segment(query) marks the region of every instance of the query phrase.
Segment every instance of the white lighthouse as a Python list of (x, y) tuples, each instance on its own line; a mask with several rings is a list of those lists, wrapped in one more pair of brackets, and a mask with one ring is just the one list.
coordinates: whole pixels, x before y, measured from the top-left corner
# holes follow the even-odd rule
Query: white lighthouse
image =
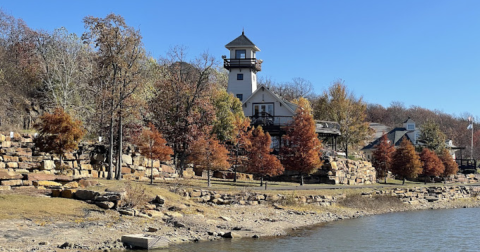
[(232, 93), (243, 102), (250, 97), (257, 88), (257, 78), (256, 73), (261, 70), (261, 65), (262, 61), (256, 59), (256, 52), (261, 50), (249, 39), (245, 35), (243, 31), (242, 34), (225, 46), (230, 52), (230, 59), (223, 55), (224, 63), (224, 67), (229, 71), (229, 75), (227, 92)]

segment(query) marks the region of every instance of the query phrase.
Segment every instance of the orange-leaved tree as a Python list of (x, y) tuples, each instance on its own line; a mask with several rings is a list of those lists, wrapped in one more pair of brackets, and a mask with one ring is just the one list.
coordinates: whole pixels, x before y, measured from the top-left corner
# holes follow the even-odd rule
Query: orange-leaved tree
[(40, 150), (47, 152), (52, 152), (59, 155), (60, 159), (60, 165), (63, 165), (63, 158), (66, 152), (72, 151), (78, 148), (78, 144), (84, 136), (86, 132), (80, 120), (75, 120), (61, 108), (56, 108), (52, 114), (46, 113), (40, 117), (40, 122), (34, 126), (39, 132), (39, 136), (36, 137), (34, 141), (36, 146), (40, 148)]
[(455, 161), (452, 156), (447, 149), (443, 149), (440, 156), (438, 157), (442, 160), (443, 166), (444, 164), (445, 169), (442, 175), (443, 177), (447, 177), (453, 175), (455, 175), (458, 171), (458, 165)]
[(151, 162), (151, 184), (153, 184), (153, 160), (166, 161), (170, 160), (173, 153), (173, 149), (166, 145), (166, 141), (161, 134), (155, 127), (152, 123), (149, 123), (147, 130), (144, 128), (141, 133), (136, 140), (137, 145), (139, 148), (140, 153), (144, 156), (149, 157)]
[(200, 136), (191, 144), (190, 153), (188, 160), (189, 162), (193, 163), (194, 166), (203, 170), (207, 170), (208, 187), (212, 186), (211, 185), (210, 176), (210, 170), (224, 170), (229, 169), (230, 165), (228, 161), (228, 150), (217, 140), (215, 136)]
[(387, 182), (387, 178), (388, 172), (391, 166), (392, 162), (393, 153), (395, 152), (395, 149), (388, 139), (387, 134), (385, 134), (380, 138), (380, 142), (375, 146), (375, 150), (373, 152), (373, 165), (377, 171), (378, 177), (382, 178), (382, 176), (385, 180), (385, 184)]
[(233, 131), (234, 137), (232, 138), (232, 142), (234, 146), (235, 156), (235, 162), (234, 171), (235, 173), (234, 178), (234, 182), (238, 181), (237, 180), (237, 175), (238, 161), (239, 151), (242, 149), (246, 149), (246, 148), (250, 143), (249, 133), (250, 121), (248, 118), (235, 114), (235, 117), (233, 123)]
[(247, 172), (256, 174), (261, 177), (261, 182), (260, 186), (263, 186), (263, 178), (266, 176), (274, 176), (279, 175), (283, 173), (284, 169), (280, 161), (272, 153), (271, 155), (272, 150), (270, 146), (271, 144), (271, 138), (269, 132), (265, 133), (260, 125), (250, 133), (250, 143), (247, 148)]
[(405, 183), (405, 179), (410, 179), (415, 178), (422, 173), (422, 164), (420, 158), (416, 152), (414, 147), (410, 141), (404, 137), (403, 137), (402, 141), (400, 145), (393, 154), (392, 171), (395, 175), (400, 175), (403, 179), (403, 184)]
[(322, 165), (321, 156), (321, 150), (322, 146), (315, 131), (316, 126), (312, 114), (312, 110), (308, 101), (304, 98), (299, 98), (296, 111), (292, 122), (287, 129), (287, 133), (284, 137), (284, 144), (281, 150), (281, 156), (282, 162), (286, 169), (299, 172), (301, 179), (300, 185), (303, 185), (303, 177), (305, 174), (309, 174)]
[(432, 151), (427, 148), (424, 148), (420, 154), (420, 160), (421, 160), (423, 164), (422, 169), (423, 167), (423, 174), (425, 177), (425, 183), (426, 185), (427, 177), (435, 176), (439, 176), (443, 174), (445, 170), (445, 166), (435, 152)]

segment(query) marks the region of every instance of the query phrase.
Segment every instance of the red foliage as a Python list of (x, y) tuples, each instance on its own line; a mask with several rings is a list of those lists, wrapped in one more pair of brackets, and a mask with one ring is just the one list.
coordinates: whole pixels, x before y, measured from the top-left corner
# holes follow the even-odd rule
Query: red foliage
[(161, 134), (155, 127), (151, 122), (148, 126), (148, 129), (143, 129), (140, 135), (137, 139), (136, 142), (142, 155), (148, 157), (153, 160), (167, 161), (171, 159), (171, 155), (173, 155), (173, 151), (170, 147), (166, 145), (166, 141)]
[(423, 165), (423, 174), (426, 176), (438, 176), (442, 175), (445, 170), (445, 166), (444, 165), (438, 156), (432, 151), (426, 148), (424, 148), (420, 155), (420, 160), (422, 161)]
[(458, 164), (455, 162), (447, 149), (444, 149), (439, 157), (443, 163), (445, 169), (442, 175), (443, 176), (445, 177), (456, 174), (458, 171)]
[(422, 173), (422, 164), (418, 155), (416, 152), (414, 147), (409, 140), (404, 137), (400, 145), (394, 153), (393, 155), (392, 170), (393, 173), (400, 176), (405, 179), (408, 178), (408, 179), (415, 178)]
[(284, 137), (284, 145), (281, 150), (282, 162), (287, 170), (296, 171), (302, 174), (309, 174), (322, 165), (322, 161), (320, 160), (321, 154), (321, 149), (322, 145), (315, 132), (316, 127), (314, 122), (309, 103), (306, 99), (300, 97), (298, 104), (297, 110), (292, 122), (287, 129), (287, 133)]
[(62, 108), (56, 108), (53, 114), (46, 113), (40, 117), (40, 123), (36, 124), (35, 127), (39, 132), (39, 136), (35, 138), (36, 147), (37, 146), (43, 151), (56, 153), (62, 158), (65, 153), (74, 150), (78, 147), (78, 144), (86, 132), (82, 125), (82, 122), (78, 120), (73, 120), (70, 115), (65, 112)]
[(270, 148), (271, 142), (271, 138), (268, 132), (265, 134), (261, 126), (259, 126), (251, 132), (250, 139), (250, 144), (247, 149), (247, 172), (256, 174), (262, 177), (267, 176), (274, 176), (282, 174), (284, 170), (283, 166), (280, 162), (274, 155), (270, 154), (273, 150)]
[(210, 186), (210, 170), (224, 170), (229, 169), (230, 165), (228, 161), (228, 150), (217, 140), (215, 136), (207, 138), (208, 137), (200, 136), (192, 143), (189, 156), (188, 161), (194, 164), (195, 167), (208, 171), (208, 186)]
[(391, 166), (392, 162), (393, 153), (395, 152), (395, 149), (393, 145), (389, 143), (389, 141), (387, 137), (387, 134), (384, 134), (380, 139), (380, 140), (379, 144), (375, 146), (375, 150), (373, 153), (373, 165), (377, 171), (378, 177), (386, 177), (389, 170)]

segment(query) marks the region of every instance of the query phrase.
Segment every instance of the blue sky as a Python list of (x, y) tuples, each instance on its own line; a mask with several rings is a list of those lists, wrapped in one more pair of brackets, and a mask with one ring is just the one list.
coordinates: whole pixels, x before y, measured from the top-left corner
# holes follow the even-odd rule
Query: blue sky
[(301, 77), (313, 82), (316, 93), (322, 93), (334, 80), (343, 79), (348, 88), (367, 102), (380, 104), (386, 107), (393, 101), (403, 102), (407, 108), (413, 105), (456, 115), (467, 113), (480, 117), (480, 106), (477, 98), (480, 93), (480, 0), (447, 1), (443, 0), (402, 0), (276, 1), (88, 1), (18, 1), (0, 2), (3, 11), (17, 18), (22, 18), (31, 28), (49, 30), (63, 26), (80, 35), (84, 30), (82, 19), (86, 16), (104, 17), (111, 12), (124, 16), (128, 25), (140, 29), (146, 49), (156, 58), (166, 53), (168, 49), (176, 45), (187, 46), (190, 58), (207, 51), (218, 59), (228, 51), (223, 46), (240, 35), (245, 28), (245, 34), (262, 50), (256, 56), (264, 61), (259, 77), (268, 77), (278, 82), (288, 81), (295, 77)]

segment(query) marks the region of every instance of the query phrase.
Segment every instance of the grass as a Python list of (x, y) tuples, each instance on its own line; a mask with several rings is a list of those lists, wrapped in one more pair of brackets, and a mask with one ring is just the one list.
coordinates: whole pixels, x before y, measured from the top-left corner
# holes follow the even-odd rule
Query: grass
[(0, 220), (8, 219), (27, 218), (37, 220), (43, 220), (53, 218), (65, 218), (70, 219), (83, 217), (86, 209), (99, 209), (94, 205), (90, 205), (84, 202), (76, 200), (60, 198), (52, 198), (39, 196), (15, 194), (0, 194)]

